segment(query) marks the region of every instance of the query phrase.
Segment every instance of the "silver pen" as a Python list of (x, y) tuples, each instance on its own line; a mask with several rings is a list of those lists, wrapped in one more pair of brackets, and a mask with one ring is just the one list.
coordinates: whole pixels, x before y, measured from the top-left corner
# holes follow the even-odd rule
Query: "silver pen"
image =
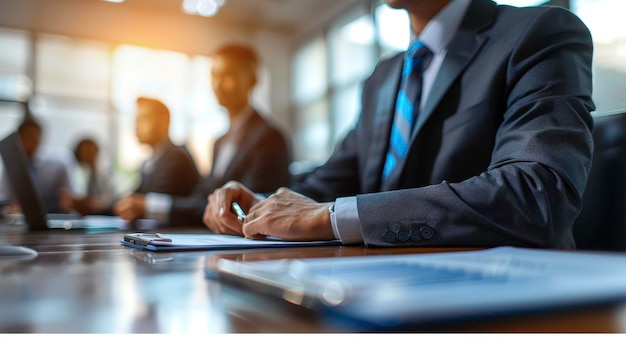
[(236, 216), (239, 221), (239, 222), (244, 223), (246, 216), (246, 214), (241, 207), (237, 202), (233, 202), (231, 205), (231, 209)]

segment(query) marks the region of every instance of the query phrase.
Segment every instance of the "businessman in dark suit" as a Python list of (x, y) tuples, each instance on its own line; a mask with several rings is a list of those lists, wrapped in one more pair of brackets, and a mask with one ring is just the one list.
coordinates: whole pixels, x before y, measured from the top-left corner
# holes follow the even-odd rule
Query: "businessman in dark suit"
[(131, 196), (127, 197), (116, 202), (113, 208), (114, 213), (122, 217), (127, 217), (129, 213), (136, 211), (137, 204), (134, 195), (155, 192), (167, 194), (174, 196), (185, 196), (191, 193), (200, 179), (199, 173), (193, 158), (185, 147), (173, 144), (169, 137), (169, 130), (170, 118), (169, 109), (161, 102), (157, 100), (143, 97), (138, 97), (137, 102), (136, 132), (139, 141), (152, 147), (152, 156), (141, 165), (141, 179), (140, 183)]
[(256, 53), (249, 47), (236, 44), (228, 44), (216, 50), (212, 57), (211, 82), (219, 104), (228, 111), (230, 126), (226, 134), (219, 138), (214, 145), (211, 172), (208, 176), (201, 180), (190, 196), (171, 196), (155, 192), (134, 196), (135, 204), (135, 211), (126, 213), (125, 218), (132, 219), (147, 217), (159, 220), (163, 225), (176, 226), (202, 226), (202, 216), (209, 194), (230, 180), (236, 180), (257, 192), (272, 192), (281, 186), (288, 186), (290, 177), (288, 169), (290, 157), (286, 140), (281, 131), (268, 120), (261, 116), (250, 104), (250, 95), (257, 82), (257, 73), (258, 59)]
[[(488, 0), (387, 0), (390, 6), (408, 10), (414, 41), (421, 41), (431, 54), (420, 56), (423, 68), (421, 99), (412, 103), (417, 116), (404, 153), (393, 149), (398, 114), (407, 110), (394, 111), (404, 84), (403, 64), (405, 53), (380, 63), (364, 86), (361, 117), (358, 123), (337, 148), (326, 164), (290, 190), (281, 189), (265, 200), (236, 183), (231, 183), (212, 194), (204, 216), (205, 224), (216, 231), (241, 234), (253, 238), (271, 235), (291, 240), (340, 239), (344, 242), (380, 246), (491, 246), (506, 245), (553, 248), (575, 248), (571, 227), (580, 211), (592, 154), (591, 83), (592, 40), (583, 22), (563, 8), (518, 8), (499, 6)], [(232, 201), (237, 201), (249, 212), (243, 226), (226, 209)]]

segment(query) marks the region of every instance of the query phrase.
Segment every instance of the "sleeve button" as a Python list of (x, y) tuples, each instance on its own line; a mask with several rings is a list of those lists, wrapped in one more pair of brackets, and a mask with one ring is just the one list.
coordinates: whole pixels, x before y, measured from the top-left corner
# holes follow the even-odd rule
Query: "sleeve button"
[(397, 240), (403, 242), (404, 242), (408, 241), (410, 236), (409, 231), (405, 230), (400, 230), (397, 234)]
[(393, 231), (388, 231), (384, 233), (383, 237), (384, 241), (391, 243), (395, 242), (397, 240), (396, 233), (392, 232)]
[(427, 240), (432, 238), (434, 235), (434, 229), (431, 227), (427, 225), (423, 225), (425, 226), (420, 227), (419, 231), (422, 238)]
[(410, 240), (416, 242), (423, 240), (420, 234), (420, 231), (416, 229), (411, 229), (409, 233)]

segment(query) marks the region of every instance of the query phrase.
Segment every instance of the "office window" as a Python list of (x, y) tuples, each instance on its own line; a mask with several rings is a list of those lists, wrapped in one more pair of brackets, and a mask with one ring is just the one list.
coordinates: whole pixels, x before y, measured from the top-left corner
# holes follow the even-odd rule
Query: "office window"
[(330, 137), (327, 89), (328, 82), (326, 41), (324, 37), (320, 36), (303, 45), (295, 54), (292, 65), (293, 89), (293, 99), (296, 110), (296, 119), (294, 135), (294, 160), (323, 160), (329, 155), (329, 145)]
[(39, 35), (37, 41), (36, 48), (37, 52), (36, 69), (36, 88), (37, 94), (59, 97), (69, 97), (104, 101), (108, 100), (109, 94), (110, 60), (110, 51), (108, 45), (97, 42), (76, 39), (62, 36), (50, 35)]
[(32, 92), (32, 87), (31, 80), (26, 76), (30, 55), (30, 36), (28, 32), (15, 30), (4, 29), (0, 28), (0, 65), (0, 99), (8, 100), (23, 101), (27, 100), (30, 96)]
[(593, 65), (594, 83), (593, 98), (596, 105), (595, 114), (600, 115), (626, 109), (626, 59), (626, 28), (623, 24), (623, 16), (626, 10), (626, 3), (622, 0), (572, 0), (571, 5), (572, 11), (577, 14), (590, 29), (594, 42), (594, 52)]
[(26, 101), (32, 96), (32, 84), (30, 79), (24, 74), (14, 73), (0, 72), (0, 100), (17, 101)]
[(357, 83), (340, 90), (335, 91), (331, 99), (331, 106), (333, 138), (333, 145), (338, 142), (353, 128), (357, 121), (360, 112), (361, 100), (362, 84)]
[(24, 113), (24, 105), (14, 102), (0, 102), (0, 119), (3, 123), (0, 123), (0, 139), (2, 139), (14, 131), (15, 131), (21, 120)]
[(345, 135), (355, 124), (360, 111), (360, 95), (363, 81), (370, 75), (378, 60), (376, 48), (374, 23), (370, 14), (365, 14), (347, 23), (331, 29), (329, 33), (331, 54), (331, 70), (332, 74), (331, 89), (331, 107), (333, 138), (333, 144), (342, 139)]
[(293, 58), (293, 91), (292, 100), (295, 112), (294, 158), (304, 164), (313, 165), (323, 163), (332, 152), (336, 143), (355, 123), (359, 115), (361, 86), (364, 79), (370, 75), (378, 59), (376, 47), (374, 20), (365, 7), (355, 7), (352, 11), (335, 20), (324, 33), (305, 42), (296, 52)]
[(376, 6), (374, 13), (376, 21), (376, 29), (382, 56), (389, 55), (398, 52), (406, 50), (410, 41), (410, 26), (408, 14), (403, 10), (394, 9), (384, 4)]
[(295, 140), (297, 141), (295, 151), (297, 160), (304, 160), (318, 164), (323, 163), (330, 154), (330, 132), (328, 116), (328, 104), (326, 99), (321, 99), (304, 107), (297, 111), (297, 118)]
[(108, 101), (109, 97), (110, 49), (106, 44), (60, 36), (43, 34), (38, 36), (36, 42), (35, 95), (30, 104), (35, 116), (40, 119), (44, 127), (44, 142), (48, 147), (73, 149), (75, 141), (83, 136), (89, 135), (104, 143), (111, 137), (110, 133)]
[(361, 82), (370, 75), (377, 61), (375, 42), (375, 28), (370, 14), (366, 14), (344, 23), (340, 22), (329, 30), (328, 36), (329, 41), (330, 94), (331, 132), (333, 145), (342, 138), (355, 123), (359, 114)]
[(12, 30), (0, 28), (0, 52), (3, 52), (0, 56), (0, 71), (4, 72), (25, 73), (29, 59), (29, 44), (30, 36), (28, 32), (17, 30)]
[(377, 60), (374, 48), (374, 27), (371, 19), (369, 15), (364, 15), (348, 23), (330, 29), (328, 36), (328, 47), (330, 59), (330, 85), (342, 85), (351, 84), (355, 81), (359, 81), (365, 76), (369, 75)]
[(326, 44), (324, 37), (318, 37), (301, 47), (295, 54), (292, 71), (293, 79), (294, 92), (293, 96), (296, 103), (300, 105), (308, 103), (324, 95), (326, 89), (327, 81)]

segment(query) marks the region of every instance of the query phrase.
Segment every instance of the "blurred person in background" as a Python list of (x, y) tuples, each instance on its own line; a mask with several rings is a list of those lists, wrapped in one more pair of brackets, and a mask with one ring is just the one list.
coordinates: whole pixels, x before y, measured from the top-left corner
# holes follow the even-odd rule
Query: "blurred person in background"
[(126, 219), (137, 218), (131, 214), (136, 213), (138, 204), (135, 200), (136, 196), (151, 193), (160, 193), (175, 196), (187, 196), (191, 194), (200, 179), (200, 175), (192, 156), (185, 147), (173, 144), (169, 136), (170, 115), (168, 107), (159, 100), (143, 97), (139, 97), (137, 101), (136, 128), (136, 134), (140, 143), (148, 145), (152, 148), (152, 155), (141, 165), (141, 180), (139, 185), (131, 195), (115, 202), (113, 206), (113, 213)]
[[(40, 148), (43, 135), (43, 129), (41, 125), (29, 112), (18, 127), (17, 132), (28, 162), (30, 170), (37, 188), (40, 194), (45, 208), (48, 213), (59, 213), (67, 211), (61, 201), (62, 193), (67, 192), (71, 192), (71, 185), (67, 165), (61, 161), (43, 153)], [(15, 203), (8, 184), (8, 179), (5, 172), (0, 183), (0, 197), (2, 201), (11, 203), (4, 211), (13, 213), (21, 212), (20, 206)]]
[(112, 200), (113, 190), (108, 181), (108, 177), (100, 172), (98, 164), (99, 160), (100, 148), (94, 139), (90, 138), (83, 138), (78, 141), (74, 149), (74, 154), (78, 168), (77, 181), (79, 189), (75, 193), (79, 196), (72, 196), (71, 192), (67, 191), (63, 192), (62, 202), (65, 209), (69, 211), (74, 210), (83, 215), (104, 213), (109, 206)]
[(133, 202), (133, 211), (125, 211), (121, 217), (130, 220), (145, 217), (159, 220), (163, 224), (174, 226), (202, 226), (202, 215), (207, 202), (207, 195), (231, 180), (237, 180), (257, 192), (270, 192), (289, 184), (290, 178), (288, 168), (290, 161), (290, 154), (284, 134), (266, 118), (260, 115), (251, 105), (250, 100), (252, 92), (257, 83), (258, 58), (256, 52), (248, 46), (236, 44), (228, 44), (217, 49), (212, 56), (211, 83), (219, 104), (227, 110), (230, 122), (230, 127), (226, 134), (219, 138), (214, 145), (211, 172), (198, 185), (190, 196), (173, 196), (156, 191), (145, 194), (135, 194), (128, 200)]

